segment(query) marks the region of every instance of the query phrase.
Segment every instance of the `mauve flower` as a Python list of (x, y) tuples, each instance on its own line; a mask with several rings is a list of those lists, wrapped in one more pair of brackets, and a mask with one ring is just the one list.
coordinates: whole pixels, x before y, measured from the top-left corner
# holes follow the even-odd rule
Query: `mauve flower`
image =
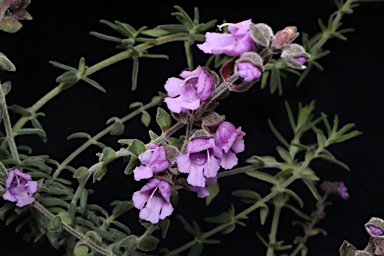
[(170, 183), (162, 179), (152, 178), (141, 190), (134, 193), (132, 197), (133, 202), (135, 207), (140, 210), (139, 217), (144, 220), (148, 221), (154, 224), (158, 223), (160, 219), (164, 219), (168, 216), (173, 212), (173, 208), (170, 202), (170, 198), (172, 191), (172, 187)]
[(211, 95), (213, 90), (214, 84), (211, 75), (199, 65), (195, 70), (191, 71), (183, 71), (180, 75), (184, 80), (177, 78), (173, 77), (168, 79), (165, 85), (165, 88), (167, 92), (169, 97), (165, 98), (164, 100), (171, 111), (175, 113), (186, 112), (189, 110), (195, 110), (199, 108), (201, 102), (207, 100)]
[(321, 184), (320, 188), (326, 192), (331, 193), (333, 193), (338, 195), (341, 197), (346, 200), (349, 198), (349, 194), (345, 185), (344, 182), (337, 182), (323, 181)]
[(235, 154), (244, 151), (245, 146), (244, 145), (244, 141), (243, 137), (245, 134), (241, 129), (241, 127), (237, 128), (229, 122), (225, 121), (218, 126), (214, 136), (214, 140), (217, 147), (223, 151), (222, 157), (220, 159), (220, 165), (225, 169), (230, 169), (236, 165), (237, 165), (238, 160)]
[(221, 156), (221, 152), (215, 145), (213, 139), (205, 138), (195, 138), (188, 143), (187, 150), (187, 154), (179, 154), (176, 161), (177, 161), (179, 171), (182, 173), (187, 173), (188, 175), (187, 181), (190, 185), (198, 187), (206, 187), (206, 178), (215, 178), (220, 167), (218, 158), (222, 157)]
[(250, 34), (249, 29), (249, 25), (253, 23), (250, 19), (234, 24), (228, 24), (228, 30), (231, 34), (223, 33), (214, 33), (208, 32), (205, 34), (206, 40), (203, 44), (199, 44), (197, 45), (199, 49), (206, 53), (218, 55), (224, 53), (230, 56), (236, 57), (241, 55), (243, 53), (248, 52), (253, 50), (253, 41)]
[(133, 172), (134, 172), (134, 178), (138, 181), (142, 179), (147, 179), (152, 177), (154, 173), (165, 171), (170, 165), (165, 153), (164, 147), (160, 146), (156, 144), (151, 144), (147, 150), (143, 153), (138, 156), (139, 159), (142, 165), (135, 168)]
[(208, 185), (213, 185), (217, 183), (217, 176), (216, 176), (212, 178), (206, 178), (205, 185), (207, 186), (203, 187), (191, 186), (191, 190), (194, 192), (196, 192), (198, 197), (200, 198), (204, 198), (210, 195), (209, 190), (207, 188)]
[(33, 194), (37, 191), (38, 187), (38, 181), (31, 181), (31, 176), (22, 172), (18, 169), (13, 169), (8, 172), (8, 177), (6, 181), (6, 191), (3, 196), (3, 199), (13, 202), (17, 202), (15, 206), (21, 207), (33, 203), (35, 200)]
[(255, 66), (250, 63), (246, 62), (237, 62), (236, 64), (238, 76), (244, 80), (246, 82), (251, 82), (260, 78), (261, 76), (261, 72), (259, 68)]

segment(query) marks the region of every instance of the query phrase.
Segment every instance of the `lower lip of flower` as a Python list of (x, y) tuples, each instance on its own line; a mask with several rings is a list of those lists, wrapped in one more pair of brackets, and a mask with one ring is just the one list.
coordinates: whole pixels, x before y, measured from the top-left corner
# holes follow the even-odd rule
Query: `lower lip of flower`
[(198, 153), (194, 153), (190, 155), (190, 158), (192, 162), (196, 165), (201, 166), (205, 164), (207, 160), (207, 155), (205, 154)]

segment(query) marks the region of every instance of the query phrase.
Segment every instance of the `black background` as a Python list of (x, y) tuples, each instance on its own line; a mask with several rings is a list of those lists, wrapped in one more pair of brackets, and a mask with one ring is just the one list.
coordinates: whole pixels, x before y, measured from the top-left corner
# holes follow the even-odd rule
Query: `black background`
[[(369, 238), (362, 226), (373, 216), (384, 217), (383, 191), (384, 169), (382, 162), (384, 117), (384, 91), (382, 82), (384, 3), (364, 3), (352, 15), (348, 15), (342, 20), (345, 28), (351, 27), (357, 30), (348, 35), (348, 43), (332, 39), (323, 48), (331, 50), (331, 54), (319, 61), (326, 69), (322, 72), (314, 69), (300, 87), (295, 86), (296, 77), (291, 76), (283, 80), (283, 96), (271, 95), (268, 90), (261, 90), (258, 84), (245, 94), (236, 94), (222, 101), (218, 111), (237, 126), (242, 126), (245, 132), (246, 152), (238, 155), (243, 165), (246, 158), (252, 155), (276, 155), (275, 148), (279, 143), (268, 128), (267, 121), (269, 117), (288, 139), (290, 135), (283, 102), (287, 100), (296, 111), (298, 102), (306, 104), (315, 99), (317, 115), (323, 112), (330, 116), (339, 115), (341, 124), (353, 122), (364, 135), (331, 148), (335, 155), (350, 166), (351, 171), (347, 172), (337, 166), (318, 161), (312, 166), (321, 178), (327, 180), (345, 180), (351, 198), (345, 201), (335, 196), (329, 199), (334, 203), (327, 210), (327, 217), (319, 225), (329, 233), (326, 237), (318, 236), (308, 241), (309, 255), (338, 255), (338, 248), (345, 238), (359, 248), (364, 248)], [(172, 7), (177, 3), (192, 15), (194, 6), (199, 7), (202, 23), (217, 18), (219, 25), (222, 21), (237, 22), (251, 18), (254, 23), (265, 22), (277, 31), (289, 25), (297, 26), (299, 32), (303, 31), (312, 35), (318, 31), (317, 18), (325, 20), (335, 9), (333, 1), (285, 1), (281, 0), (221, 3), (210, 1), (196, 1), (185, 3), (173, 1), (102, 1), (68, 0), (64, 1), (33, 1), (28, 10), (34, 17), (33, 21), (23, 21), (24, 27), (16, 34), (0, 33), (1, 38), (0, 51), (6, 54), (16, 65), (17, 71), (11, 74), (2, 74), (2, 81), (11, 80), (14, 87), (7, 100), (9, 105), (16, 104), (28, 107), (56, 85), (55, 78), (63, 72), (51, 66), (47, 61), (54, 60), (76, 67), (80, 57), (85, 57), (87, 64), (92, 65), (118, 52), (113, 43), (102, 41), (89, 35), (90, 31), (102, 32), (112, 35), (118, 35), (97, 21), (104, 19), (111, 21), (117, 20), (131, 24), (136, 28), (143, 26), (153, 27), (159, 24), (175, 23), (176, 19), (169, 14), (176, 10)], [(144, 60), (140, 62), (139, 84), (136, 92), (131, 92), (131, 61), (125, 60), (90, 76), (109, 90), (106, 95), (82, 83), (61, 94), (41, 109), (47, 116), (40, 119), (48, 134), (48, 143), (43, 143), (37, 138), (19, 138), (18, 143), (31, 143), (35, 154), (48, 154), (54, 159), (61, 161), (80, 145), (81, 141), (66, 141), (66, 137), (73, 132), (82, 131), (95, 134), (103, 128), (107, 119), (113, 116), (122, 116), (129, 112), (128, 105), (136, 101), (148, 102), (163, 86), (168, 77), (177, 76), (186, 65), (182, 43), (173, 43), (166, 46), (156, 47), (152, 52), (169, 54), (170, 60)], [(253, 189), (263, 194), (267, 193), (268, 186), (240, 175), (221, 179), (222, 194), (206, 209), (203, 200), (197, 199), (194, 194), (184, 192), (180, 194), (179, 204), (171, 218), (171, 229), (167, 242), (161, 245), (173, 249), (190, 240), (190, 236), (180, 230), (181, 223), (175, 216), (180, 213), (189, 221), (202, 219), (206, 216), (214, 216), (227, 209), (234, 201), (238, 212), (248, 207), (229, 195), (232, 190), (246, 188)], [(265, 251), (255, 234), (255, 230), (265, 235), (269, 226), (260, 227), (258, 213), (252, 213), (248, 222), (248, 228), (238, 227), (231, 235), (219, 237), (223, 244), (206, 246), (203, 255), (238, 255), (242, 254), (263, 255)], [(108, 202), (116, 199), (129, 200), (133, 192), (139, 189), (142, 184), (133, 183), (132, 178), (123, 175), (123, 163), (112, 164), (108, 174), (101, 183), (90, 186), (96, 190), (89, 200), (108, 207)], [(14, 224), (7, 226), (1, 223), (0, 255), (59, 255), (58, 251), (51, 249), (47, 245), (31, 246), (21, 241), (21, 234), (14, 234)], [(123, 136), (103, 138), (103, 142), (118, 149), (117, 138), (136, 138), (148, 141), (148, 134), (138, 118), (134, 118), (126, 127)], [(300, 229), (291, 225), (295, 217), (288, 213), (282, 218), (280, 238), (290, 243)], [(72, 166), (91, 165), (97, 161), (98, 148), (92, 148), (72, 162)], [(297, 192), (307, 201), (306, 210), (314, 210), (309, 190), (296, 183)], [(144, 231), (137, 223), (138, 210), (120, 220), (129, 223), (139, 233)], [(195, 65), (204, 63), (206, 56), (195, 48)], [(201, 221), (203, 232), (213, 227)], [(158, 131), (156, 124), (152, 122), (151, 129)]]

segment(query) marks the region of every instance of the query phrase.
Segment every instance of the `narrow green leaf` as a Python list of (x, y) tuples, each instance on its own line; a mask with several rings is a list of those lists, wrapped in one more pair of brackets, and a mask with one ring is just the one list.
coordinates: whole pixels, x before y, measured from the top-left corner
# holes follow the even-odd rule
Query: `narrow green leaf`
[(106, 89), (100, 85), (100, 84), (93, 80), (87, 77), (81, 77), (81, 81), (82, 80), (95, 88), (100, 91), (104, 93), (106, 93)]
[(250, 190), (236, 190), (232, 192), (232, 196), (240, 197), (242, 198), (249, 199), (260, 200), (261, 198), (261, 197), (257, 192)]
[(59, 63), (60, 62), (53, 61), (49, 61), (50, 64), (54, 66), (68, 71), (72, 71), (77, 72), (77, 69), (67, 65)]
[(88, 194), (87, 190), (84, 188), (82, 188), (80, 192), (80, 198), (79, 196), (80, 204), (80, 208), (79, 208), (81, 213), (84, 213), (86, 209), (87, 206)]
[(116, 157), (116, 153), (115, 152), (112, 148), (108, 147), (104, 148), (100, 156), (99, 157), (99, 162), (104, 162), (112, 159)]
[(247, 174), (247, 175), (260, 180), (270, 183), (274, 185), (277, 185), (278, 183), (278, 181), (271, 175), (264, 172), (258, 171), (246, 171), (245, 174)]
[(68, 71), (64, 73), (58, 77), (56, 78), (56, 82), (60, 83), (69, 84), (73, 84), (78, 82), (80, 78), (79, 78), (77, 74), (77, 69), (75, 73), (75, 71)]
[(170, 225), (170, 220), (168, 219), (163, 219), (165, 220), (161, 220), (158, 224), (160, 226), (162, 234), (162, 238), (165, 239)]
[(260, 208), (260, 221), (261, 225), (264, 225), (266, 222), (269, 212), (269, 207), (265, 204), (263, 204)]
[(203, 219), (207, 222), (218, 224), (221, 224), (230, 222), (232, 217), (230, 213), (228, 212), (224, 212), (219, 215), (214, 217), (207, 217)]
[(122, 41), (122, 39), (120, 38), (115, 37), (111, 36), (110, 36), (96, 32), (92, 31), (89, 33), (92, 37), (93, 36), (99, 39), (112, 42), (121, 43)]
[(301, 198), (293, 191), (289, 189), (284, 189), (284, 192), (288, 194), (291, 197), (299, 204), (300, 208), (303, 208), (304, 206), (304, 204)]
[(134, 91), (136, 90), (137, 86), (137, 81), (139, 69), (139, 62), (138, 57), (134, 57), (131, 59), (133, 59), (132, 76), (132, 85), (131, 90)]
[(128, 151), (132, 152), (135, 156), (139, 156), (142, 153), (146, 151), (146, 147), (144, 143), (139, 140), (135, 139), (133, 139), (131, 144), (128, 148)]
[(76, 138), (83, 138), (90, 139), (92, 138), (91, 135), (88, 134), (84, 132), (76, 132), (78, 133), (74, 133), (68, 136), (67, 139), (68, 140), (70, 140)]
[(100, 245), (102, 242), (102, 238), (97, 232), (93, 231), (89, 231), (86, 233), (86, 237), (89, 238), (87, 239), (94, 243)]
[(292, 163), (292, 159), (288, 151), (285, 149), (279, 146), (277, 146), (276, 149), (277, 150), (280, 157), (287, 163)]
[(180, 6), (176, 5), (173, 7), (179, 11), (180, 12), (175, 12), (170, 15), (172, 15), (177, 17), (181, 17), (182, 19), (182, 23), (190, 30), (194, 27), (193, 22), (189, 16)]
[(287, 148), (289, 148), (289, 144), (280, 133), (275, 127), (270, 119), (268, 119), (268, 123), (270, 127), (270, 128), (278, 140)]
[(312, 181), (303, 178), (302, 180), (303, 182), (308, 188), (314, 197), (315, 199), (319, 201), (321, 197), (318, 192), (318, 191), (312, 182)]
[(261, 84), (261, 89), (264, 89), (267, 85), (267, 83), (270, 71), (266, 70), (268, 71), (266, 71), (262, 73)]

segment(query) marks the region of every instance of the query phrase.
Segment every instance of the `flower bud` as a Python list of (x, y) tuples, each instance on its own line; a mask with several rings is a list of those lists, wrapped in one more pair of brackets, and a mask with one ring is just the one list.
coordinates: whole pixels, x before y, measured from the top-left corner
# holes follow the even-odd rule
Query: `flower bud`
[(304, 69), (307, 67), (303, 65), (311, 55), (305, 51), (305, 50), (301, 45), (297, 44), (290, 44), (288, 45), (287, 45), (283, 48), (281, 56), (285, 61), (290, 68), (297, 69)]
[(383, 237), (384, 235), (384, 220), (381, 219), (376, 217), (372, 217), (369, 221), (369, 222), (365, 224), (365, 226), (366, 230), (371, 237)]
[(273, 36), (273, 32), (271, 28), (266, 24), (262, 23), (254, 24), (252, 23), (249, 28), (250, 28), (251, 36), (253, 40), (258, 47), (267, 48), (269, 48), (270, 44), (270, 42)]
[(271, 47), (273, 52), (280, 52), (283, 48), (285, 46), (289, 44), (295, 40), (298, 37), (299, 33), (297, 32), (297, 28), (294, 26), (289, 26), (282, 30), (277, 32), (273, 38), (272, 37)]
[(0, 69), (2, 70), (11, 71), (15, 71), (16, 69), (16, 68), (12, 62), (7, 58), (7, 56), (0, 52)]
[(254, 82), (258, 80), (261, 76), (261, 75), (264, 70), (263, 61), (262, 59), (257, 53), (253, 52), (249, 52), (241, 55), (239, 59), (236, 61), (235, 70), (239, 77), (243, 79), (246, 82)]

